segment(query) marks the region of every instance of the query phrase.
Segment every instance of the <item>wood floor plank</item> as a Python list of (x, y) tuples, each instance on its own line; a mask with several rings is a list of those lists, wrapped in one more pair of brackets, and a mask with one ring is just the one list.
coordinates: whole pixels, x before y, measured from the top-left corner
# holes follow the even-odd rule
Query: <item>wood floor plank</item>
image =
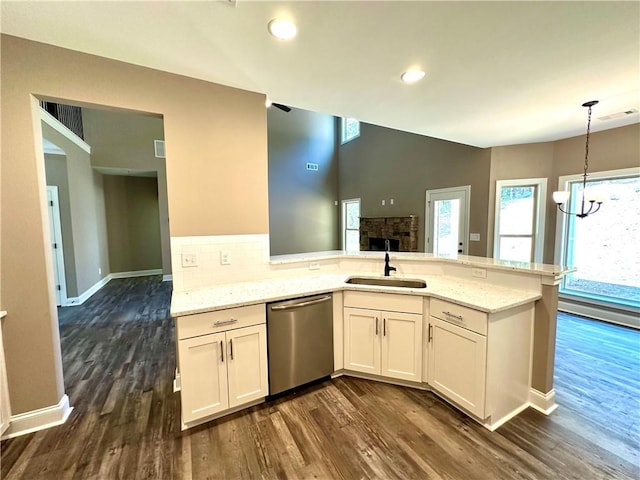
[(560, 407), (549, 417), (529, 409), (491, 433), (432, 393), (344, 376), (308, 387), (238, 413), (182, 432), (180, 428), (180, 399), (172, 384), (176, 364), (174, 323), (169, 314), (171, 285), (157, 277), (112, 280), (82, 306), (59, 309), (59, 318), (65, 387), (75, 411), (64, 425), (1, 442), (0, 475), (3, 480), (116, 479), (292, 479), (347, 480), (358, 479), (529, 480), (554, 479), (640, 479), (640, 332), (559, 313), (558, 322), (555, 387)]

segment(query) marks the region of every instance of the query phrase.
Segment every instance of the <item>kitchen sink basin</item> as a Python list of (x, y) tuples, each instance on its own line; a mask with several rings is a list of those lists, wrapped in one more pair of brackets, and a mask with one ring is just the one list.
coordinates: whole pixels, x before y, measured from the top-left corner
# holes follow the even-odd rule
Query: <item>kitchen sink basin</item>
[(394, 287), (411, 288), (426, 288), (426, 282), (422, 280), (414, 279), (387, 278), (381, 277), (373, 278), (367, 277), (352, 277), (347, 279), (345, 283), (366, 285)]

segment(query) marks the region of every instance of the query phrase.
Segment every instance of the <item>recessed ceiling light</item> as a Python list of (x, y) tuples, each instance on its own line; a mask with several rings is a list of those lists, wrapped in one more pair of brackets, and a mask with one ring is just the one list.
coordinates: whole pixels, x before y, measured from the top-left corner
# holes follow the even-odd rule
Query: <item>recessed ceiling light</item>
[(279, 39), (286, 40), (292, 39), (296, 36), (297, 32), (297, 28), (295, 24), (289, 20), (285, 19), (274, 19), (269, 22), (268, 27), (269, 32), (275, 37)]
[(401, 79), (406, 83), (414, 83), (420, 80), (425, 77), (425, 72), (421, 70), (417, 69), (412, 69), (405, 72), (401, 75)]

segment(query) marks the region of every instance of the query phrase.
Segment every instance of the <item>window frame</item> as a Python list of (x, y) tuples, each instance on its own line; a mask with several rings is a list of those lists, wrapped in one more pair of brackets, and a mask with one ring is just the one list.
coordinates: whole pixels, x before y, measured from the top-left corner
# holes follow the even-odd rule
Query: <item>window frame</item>
[[(531, 186), (536, 187), (536, 194), (534, 214), (534, 222), (532, 235), (533, 259), (529, 261), (536, 263), (543, 263), (545, 230), (547, 197), (547, 178), (529, 178), (525, 179), (496, 180), (495, 204), (494, 227), (493, 250), (493, 257), (499, 260), (500, 242), (500, 220), (501, 192), (503, 187), (524, 187)], [(520, 237), (529, 237), (529, 235), (525, 235)]]
[[(596, 307), (613, 307), (625, 311), (632, 311), (637, 312), (638, 308), (623, 300), (617, 302), (595, 296), (590, 295), (586, 293), (582, 294), (576, 291), (563, 291), (566, 277), (564, 275), (559, 285), (559, 297), (570, 300), (578, 301)], [(556, 217), (556, 228), (554, 258), (554, 263), (560, 265), (566, 265), (569, 239), (568, 237), (570, 216), (558, 211)], [(623, 169), (594, 172), (589, 172), (589, 177), (587, 181), (587, 185), (592, 181), (612, 180), (637, 176), (640, 176), (640, 167), (632, 167)], [(581, 183), (583, 180), (583, 174), (573, 174), (569, 175), (560, 176), (558, 180), (558, 190), (571, 190), (571, 183)]]
[[(343, 199), (341, 202), (342, 210), (341, 208), (342, 226), (341, 236), (342, 250), (346, 252), (347, 240), (347, 231), (354, 231), (357, 229), (347, 229), (347, 216), (346, 214), (347, 204), (354, 203), (358, 202), (360, 214), (358, 218), (361, 218), (361, 198), (352, 198), (350, 199)], [(359, 243), (358, 245), (358, 251), (360, 251)], [(359, 225), (357, 230), (359, 233)]]
[[(360, 121), (352, 117), (341, 117), (341, 126), (340, 131), (341, 145), (349, 142), (359, 137), (360, 135)], [(350, 137), (347, 137), (347, 130), (346, 126), (348, 120), (352, 120), (358, 123), (358, 133)]]

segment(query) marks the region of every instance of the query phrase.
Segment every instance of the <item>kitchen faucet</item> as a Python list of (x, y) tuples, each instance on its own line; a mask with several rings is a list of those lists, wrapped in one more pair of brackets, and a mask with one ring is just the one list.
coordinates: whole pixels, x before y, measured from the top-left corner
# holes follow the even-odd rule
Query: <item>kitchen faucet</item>
[(393, 267), (389, 265), (389, 259), (390, 241), (387, 239), (385, 239), (385, 259), (384, 276), (390, 276), (390, 272), (392, 271), (396, 271), (396, 267)]

